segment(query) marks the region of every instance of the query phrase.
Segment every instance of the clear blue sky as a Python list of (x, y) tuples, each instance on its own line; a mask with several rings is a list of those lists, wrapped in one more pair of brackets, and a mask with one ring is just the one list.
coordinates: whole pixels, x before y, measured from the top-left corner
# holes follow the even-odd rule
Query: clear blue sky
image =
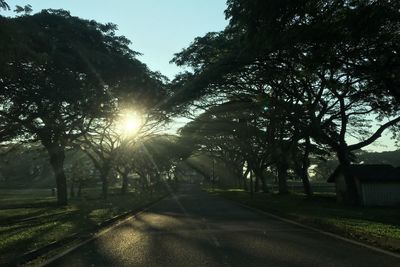
[(113, 22), (119, 26), (119, 34), (124, 35), (132, 41), (132, 49), (143, 54), (139, 59), (148, 65), (150, 69), (159, 71), (168, 77), (171, 78), (181, 70), (174, 65), (169, 63), (175, 53), (188, 46), (195, 37), (201, 36), (210, 31), (221, 31), (227, 24), (224, 13), (226, 6), (226, 0), (115, 0), (109, 1), (99, 0), (6, 0), (12, 9), (17, 5), (22, 5), (30, 4), (35, 12), (48, 8), (69, 10), (73, 15), (88, 19), (93, 19), (100, 22)]

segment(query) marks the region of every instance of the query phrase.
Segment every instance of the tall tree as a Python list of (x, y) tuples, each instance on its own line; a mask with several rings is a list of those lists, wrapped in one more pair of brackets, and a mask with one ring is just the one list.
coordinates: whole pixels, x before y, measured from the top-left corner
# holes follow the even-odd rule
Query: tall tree
[[(357, 199), (356, 187), (348, 169), (351, 162), (351, 151), (365, 146), (375, 141), (384, 130), (394, 126), (400, 122), (398, 86), (399, 81), (399, 36), (400, 20), (399, 3), (388, 0), (384, 1), (365, 1), (361, 0), (343, 1), (338, 0), (326, 1), (315, 0), (303, 1), (283, 1), (271, 0), (263, 1), (229, 0), (226, 14), (230, 21), (228, 27), (222, 32), (209, 34), (194, 41), (190, 47), (177, 54), (173, 61), (180, 65), (186, 65), (193, 68), (193, 73), (178, 77), (177, 84), (182, 84), (187, 90), (186, 99), (193, 99), (218, 92), (222, 95), (233, 93), (244, 95), (242, 84), (246, 84), (247, 92), (254, 96), (260, 95), (263, 91), (268, 95), (266, 103), (269, 110), (277, 110), (269, 115), (270, 142), (276, 145), (276, 151), (288, 151), (288, 145), (293, 148), (298, 141), (312, 137), (316, 142), (328, 145), (336, 154), (345, 171), (346, 182), (349, 189), (348, 201), (355, 203)], [(382, 125), (372, 132), (368, 124), (368, 116), (375, 116)], [(284, 152), (278, 162), (283, 173), (287, 167)], [(348, 144), (348, 137), (355, 134), (361, 139), (357, 144)], [(257, 84), (263, 84), (265, 90), (251, 90)], [(274, 114), (278, 114), (280, 119), (275, 119)]]
[(100, 180), (102, 183), (102, 197), (106, 200), (108, 196), (109, 180), (109, 176), (113, 168), (114, 162), (116, 158), (123, 141), (121, 135), (112, 119), (103, 119), (105, 120), (100, 120), (93, 123), (91, 129), (79, 139), (75, 140), (75, 141), (83, 151), (91, 160), (94, 166), (100, 174)]
[(146, 66), (135, 58), (138, 53), (129, 48), (130, 42), (125, 37), (114, 34), (117, 28), (115, 24), (102, 24), (72, 16), (65, 10), (45, 10), (33, 15), (26, 15), (15, 18), (0, 18), (2, 26), (2, 44), (0, 48), (0, 82), (1, 118), (10, 125), (17, 124), (19, 128), (33, 139), (41, 142), (48, 152), (57, 182), (57, 199), (59, 204), (65, 205), (67, 201), (66, 177), (64, 171), (65, 148), (74, 140), (85, 134), (94, 118), (107, 118), (115, 109), (118, 99), (132, 99), (124, 96), (139, 96), (151, 90), (157, 95), (161, 92), (159, 85), (151, 82), (154, 74), (149, 71)]

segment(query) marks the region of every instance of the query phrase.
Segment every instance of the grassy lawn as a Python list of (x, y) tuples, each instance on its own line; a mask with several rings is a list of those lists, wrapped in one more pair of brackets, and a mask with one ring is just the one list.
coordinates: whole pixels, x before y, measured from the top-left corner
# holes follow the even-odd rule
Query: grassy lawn
[[(167, 189), (161, 189), (152, 193), (141, 194), (132, 192), (124, 195), (111, 194), (107, 201), (97, 198), (83, 198), (82, 200), (72, 199), (67, 207), (59, 207), (49, 204), (52, 199), (45, 195), (41, 198), (40, 196), (42, 192), (35, 190), (23, 193), (19, 189), (17, 193), (10, 190), (1, 190), (0, 205), (4, 207), (0, 210), (0, 267), (2, 262), (6, 262), (27, 252), (44, 246), (52, 242), (59, 240), (75, 233), (86, 234), (94, 231), (102, 221), (103, 222), (117, 215), (143, 207), (167, 194)], [(20, 208), (4, 208), (6, 203), (19, 203)], [(32, 204), (41, 203), (38, 207)], [(27, 207), (22, 207), (24, 202)]]
[(400, 252), (400, 208), (386, 208), (376, 207), (372, 208), (356, 207), (350, 207), (337, 203), (333, 194), (316, 194), (312, 198), (308, 198), (303, 194), (297, 193), (288, 195), (266, 194), (260, 193), (254, 194), (253, 199), (249, 193), (242, 190), (238, 190), (206, 189), (209, 192), (237, 202), (284, 217), (291, 219), (349, 237), (380, 246), (393, 251)]
[(56, 198), (51, 194), (51, 189), (0, 189), (0, 209), (5, 208), (12, 206), (26, 205), (28, 203), (35, 205), (39, 205), (44, 203), (55, 202)]

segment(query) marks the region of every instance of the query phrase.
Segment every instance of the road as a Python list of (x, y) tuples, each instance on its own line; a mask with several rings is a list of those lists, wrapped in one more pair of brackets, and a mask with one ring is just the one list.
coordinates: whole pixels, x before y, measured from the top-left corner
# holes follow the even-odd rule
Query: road
[(257, 213), (215, 196), (208, 195), (194, 186), (184, 186), (182, 190), (172, 197), (165, 199), (145, 212), (139, 214), (134, 218), (130, 219), (92, 241), (52, 263), (48, 266), (210, 266), (369, 266), (400, 266), (400, 259), (354, 244), (272, 218)]

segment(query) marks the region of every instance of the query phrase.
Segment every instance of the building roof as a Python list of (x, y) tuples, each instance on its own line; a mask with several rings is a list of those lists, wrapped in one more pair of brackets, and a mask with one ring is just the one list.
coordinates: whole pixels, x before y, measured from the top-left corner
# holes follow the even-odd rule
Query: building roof
[[(350, 171), (355, 179), (362, 181), (372, 181), (379, 182), (396, 181), (400, 182), (400, 168), (395, 168), (391, 165), (385, 164), (359, 164), (357, 165), (350, 165)], [(338, 176), (342, 171), (341, 165), (335, 169), (335, 170), (330, 176), (326, 182), (334, 182)]]

